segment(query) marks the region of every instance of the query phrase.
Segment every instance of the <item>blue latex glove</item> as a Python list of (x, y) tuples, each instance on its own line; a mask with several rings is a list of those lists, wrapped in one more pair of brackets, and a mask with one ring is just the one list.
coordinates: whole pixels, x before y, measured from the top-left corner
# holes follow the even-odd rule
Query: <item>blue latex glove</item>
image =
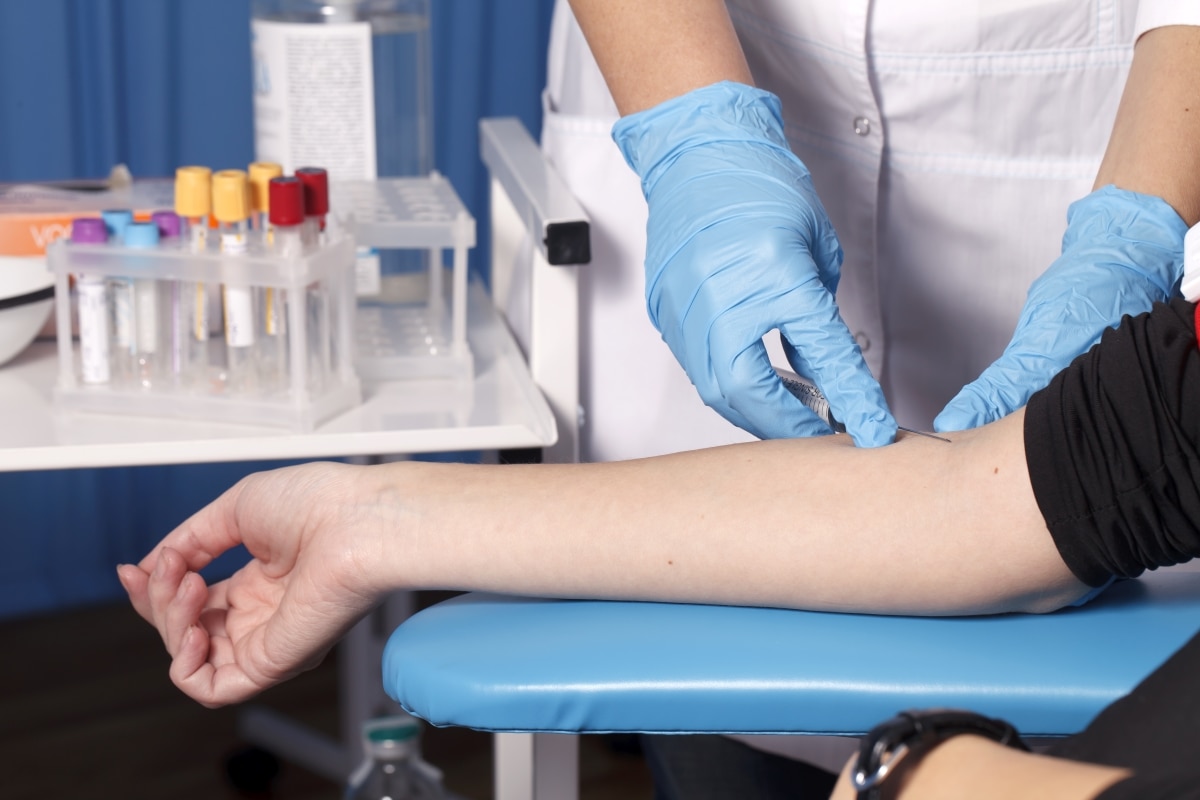
[(780, 102), (775, 95), (741, 84), (725, 82), (702, 88), (620, 120), (612, 134), (630, 166), (639, 175), (649, 208), (646, 263), (646, 293), (649, 316), (707, 405), (738, 426), (762, 438), (783, 438), (830, 433), (828, 426), (786, 390), (770, 365), (762, 337), (778, 327), (792, 368), (819, 386), (835, 414), (859, 446), (878, 446), (892, 442), (897, 428), (878, 386), (834, 303), (843, 251), (814, 189), (807, 169), (791, 151), (784, 136)]
[(1134, 315), (1149, 310), (1153, 303), (1167, 300), (1183, 271), (1183, 239), (1188, 227), (1171, 206), (1159, 198), (1106, 186), (1071, 204), (1061, 256), (1032, 284), (1013, 338), (1003, 354), (976, 381), (964, 387), (933, 422), (936, 431), (969, 429), (996, 420), (1025, 405), (1032, 393), (1046, 386), (1055, 375), (1099, 340), (1104, 329), (1117, 325), (1123, 315)]

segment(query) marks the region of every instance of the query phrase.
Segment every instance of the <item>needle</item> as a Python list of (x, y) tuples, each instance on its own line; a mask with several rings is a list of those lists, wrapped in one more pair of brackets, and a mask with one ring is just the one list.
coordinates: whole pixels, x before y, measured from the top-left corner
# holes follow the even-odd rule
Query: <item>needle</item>
[(898, 426), (898, 430), (930, 438), (949, 443), (951, 443), (951, 440), (932, 433), (917, 430), (901, 426)]
[[(836, 432), (845, 433), (845, 426), (833, 417), (827, 400), (818, 388), (806, 379), (791, 371), (775, 367), (776, 372), (787, 389), (807, 407), (819, 416)], [(938, 440), (947, 443), (952, 443), (949, 439), (930, 433), (909, 428), (898, 426), (898, 430)]]

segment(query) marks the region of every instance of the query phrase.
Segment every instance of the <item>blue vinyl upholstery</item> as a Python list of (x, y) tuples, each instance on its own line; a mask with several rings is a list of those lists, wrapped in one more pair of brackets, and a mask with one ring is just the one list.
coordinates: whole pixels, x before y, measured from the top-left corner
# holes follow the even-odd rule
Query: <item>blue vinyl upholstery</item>
[(915, 707), (963, 707), (1006, 718), (1027, 735), (1059, 735), (1079, 731), (1104, 705), (1125, 693), (1200, 629), (1200, 573), (1168, 571), (1116, 584), (1091, 604), (1050, 614), (955, 618), (909, 618), (695, 605), (531, 599), (482, 594), (462, 595), (416, 614), (394, 632), (384, 652), (384, 689), (406, 709), (432, 723), (503, 732), (737, 732), (859, 735), (898, 710)]

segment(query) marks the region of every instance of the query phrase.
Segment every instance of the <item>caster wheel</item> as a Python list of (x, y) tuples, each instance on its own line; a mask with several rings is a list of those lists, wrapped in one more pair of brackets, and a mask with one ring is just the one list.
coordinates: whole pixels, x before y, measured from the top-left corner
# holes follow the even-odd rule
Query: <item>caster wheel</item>
[(248, 795), (263, 795), (267, 794), (281, 770), (281, 763), (275, 755), (259, 747), (249, 746), (234, 752), (226, 758), (225, 769), (227, 778), (236, 789)]

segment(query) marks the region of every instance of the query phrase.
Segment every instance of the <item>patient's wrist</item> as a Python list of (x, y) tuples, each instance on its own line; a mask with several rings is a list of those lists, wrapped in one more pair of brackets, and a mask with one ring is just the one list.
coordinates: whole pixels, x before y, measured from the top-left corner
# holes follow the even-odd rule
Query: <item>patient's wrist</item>
[(366, 581), (373, 591), (383, 594), (396, 591), (422, 588), (422, 569), (430, 557), (423, 549), (432, 545), (424, 531), (433, 523), (430, 519), (436, 506), (423, 490), (426, 480), (423, 475), (425, 463), (403, 461), (364, 467), (357, 481), (353, 501), (357, 508), (356, 518), (357, 530), (351, 532), (354, 541), (347, 545), (359, 552)]
[(1128, 770), (1064, 760), (1018, 751), (980, 736), (964, 735), (947, 740), (925, 756), (911, 772), (905, 775), (897, 800), (961, 800), (968, 797), (974, 800), (1010, 800), (1017, 797), (1026, 800), (1088, 800), (1109, 786), (1128, 776)]
[(491, 522), (486, 496), (488, 483), (484, 470), (468, 465), (402, 461), (372, 467), (363, 502), (370, 505), (371, 541), (378, 543), (376, 564), (371, 571), (384, 591), (463, 588), (464, 559), (462, 549), (471, 547), (462, 534), (474, 534)]

